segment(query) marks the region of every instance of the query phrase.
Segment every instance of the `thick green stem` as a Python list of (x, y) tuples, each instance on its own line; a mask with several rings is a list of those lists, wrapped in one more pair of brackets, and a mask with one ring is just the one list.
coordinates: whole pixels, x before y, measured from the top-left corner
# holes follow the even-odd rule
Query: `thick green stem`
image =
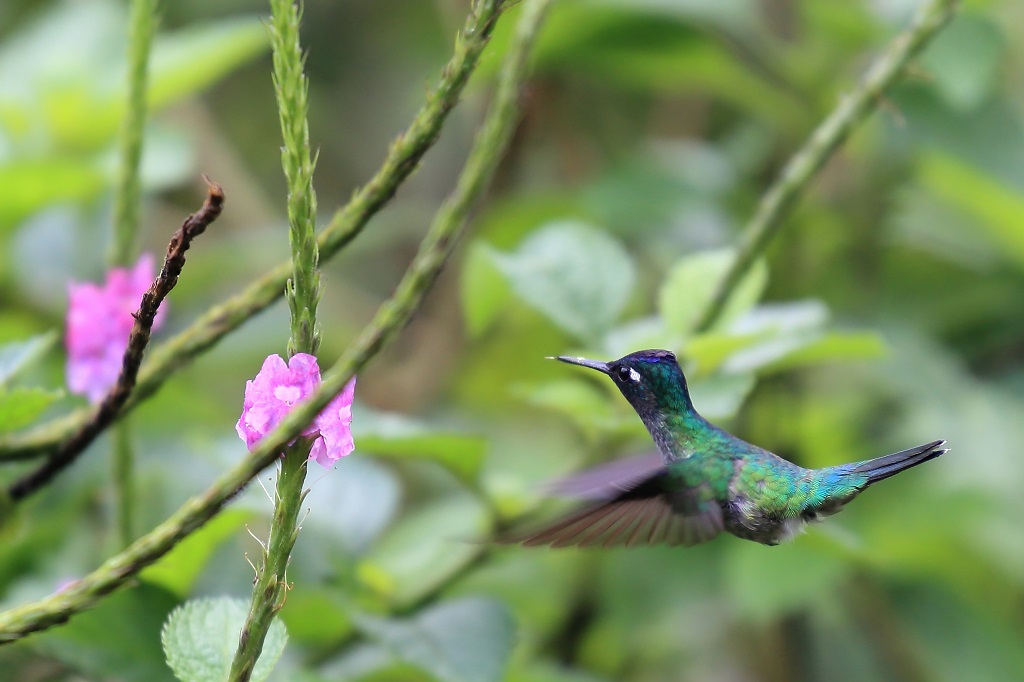
[(310, 152), (308, 120), (308, 82), (303, 72), (304, 59), (299, 39), (301, 7), (288, 0), (271, 0), (272, 20), (269, 27), (271, 39), (274, 71), (273, 76), (283, 141), (282, 164), (288, 187), (287, 211), (289, 222), (289, 236), (292, 255), (292, 275), (285, 288), (291, 315), (291, 338), (289, 344), (289, 356), (299, 352), (315, 354), (318, 344), (315, 315), (320, 293), (318, 265), (319, 253), (315, 230), (316, 210), (316, 197), (313, 185), (314, 162)]
[(279, 459), (279, 454), (378, 352), (410, 320), (443, 265), (468, 212), (487, 185), (510, 140), (517, 118), (516, 98), (526, 71), (526, 56), (549, 0), (535, 0), (525, 3), (523, 18), (503, 69), (495, 99), (452, 196), (439, 211), (424, 242), (392, 297), (382, 305), (373, 319), (330, 370), (317, 391), (288, 414), (276, 428), (261, 441), (251, 455), (220, 477), (206, 492), (187, 501), (172, 516), (91, 573), (59, 593), (42, 600), (0, 613), (0, 645), (67, 621), (72, 616), (95, 604), (100, 598), (124, 585), (130, 578), (168, 552), (178, 542), (206, 522), (264, 468)]
[[(393, 142), (381, 167), (368, 183), (356, 191), (352, 198), (320, 233), (318, 242), (321, 259), (329, 259), (353, 240), (417, 167), (424, 154), (434, 144), (449, 113), (454, 107), (488, 43), (499, 15), (506, 2), (502, 0), (476, 0), (462, 30), (456, 38), (453, 56), (443, 70), (439, 82), (404, 133)], [(157, 391), (170, 376), (280, 297), (292, 270), (291, 262), (283, 262), (250, 285), (241, 293), (210, 309), (185, 330), (153, 350), (139, 376), (135, 391), (123, 409), (125, 413)], [(48, 454), (95, 416), (95, 409), (83, 409), (19, 435), (0, 437), (0, 461), (32, 458)]]
[(813, 132), (800, 149), (790, 158), (773, 184), (762, 196), (754, 214), (745, 227), (737, 257), (717, 287), (715, 295), (699, 317), (695, 327), (696, 332), (707, 331), (719, 318), (731, 293), (780, 228), (784, 217), (810, 181), (857, 125), (863, 122), (882, 100), (885, 92), (905, 71), (908, 64), (951, 18), (959, 0), (925, 0), (919, 7), (910, 25), (892, 40), (853, 91), (843, 96), (834, 110)]
[(116, 506), (115, 511), (118, 549), (128, 546), (134, 538), (134, 524), (136, 501), (136, 488), (134, 472), (134, 454), (129, 420), (122, 420), (113, 431), (114, 439), (112, 458), (112, 475), (115, 491)]
[(115, 196), (113, 240), (108, 261), (115, 266), (129, 266), (135, 258), (136, 238), (139, 222), (140, 188), (140, 164), (147, 107), (148, 62), (157, 21), (156, 0), (132, 0), (130, 4), (127, 97), (125, 113), (120, 132), (119, 145), (120, 160), (117, 192)]
[[(129, 267), (135, 258), (136, 240), (139, 224), (140, 188), (140, 166), (147, 109), (148, 62), (157, 21), (155, 0), (132, 0), (130, 6), (127, 93), (126, 107), (119, 138), (119, 152), (120, 158), (118, 184), (115, 196), (113, 235), (108, 261), (111, 266)], [(115, 512), (119, 549), (127, 546), (133, 538), (133, 524), (135, 497), (134, 455), (129, 424), (125, 421), (115, 428), (113, 449), (111, 453)]]
[(291, 552), (297, 537), (298, 517), (305, 494), (303, 490), (311, 442), (302, 438), (297, 444), (289, 448), (280, 464), (276, 489), (274, 516), (265, 554), (255, 582), (249, 613), (240, 635), (239, 644), (230, 670), (229, 681), (242, 682), (249, 680), (260, 655), (267, 632), (276, 613), (283, 607), (289, 587), (287, 583), (287, 569)]
[[(283, 140), (282, 164), (288, 187), (289, 236), (292, 255), (292, 276), (285, 288), (291, 315), (291, 333), (288, 345), (289, 357), (299, 353), (315, 354), (319, 341), (316, 325), (316, 313), (319, 296), (318, 247), (315, 233), (316, 199), (313, 187), (313, 161), (311, 157), (307, 116), (308, 83), (303, 71), (304, 59), (299, 38), (301, 7), (290, 0), (271, 0), (272, 19), (269, 27), (273, 54), (273, 75)], [(276, 614), (284, 605), (287, 588), (286, 570), (298, 531), (298, 520), (311, 441), (304, 439), (288, 449), (279, 466), (273, 521), (252, 594), (249, 613), (243, 626), (229, 675), (231, 682), (249, 681), (261, 653), (264, 641)]]

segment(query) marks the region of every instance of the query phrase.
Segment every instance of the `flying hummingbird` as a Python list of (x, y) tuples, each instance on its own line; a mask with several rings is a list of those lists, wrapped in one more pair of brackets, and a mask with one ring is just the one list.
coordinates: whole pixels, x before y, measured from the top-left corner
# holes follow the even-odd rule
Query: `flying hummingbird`
[(508, 539), (527, 545), (573, 546), (655, 544), (692, 545), (708, 541), (724, 529), (738, 537), (774, 546), (797, 535), (806, 524), (836, 513), (868, 486), (947, 452), (942, 439), (874, 459), (817, 469), (806, 469), (738, 438), (708, 422), (694, 410), (683, 373), (673, 353), (665, 350), (642, 350), (609, 363), (559, 355), (558, 360), (596, 370), (609, 376), (643, 421), (660, 451), (660, 457), (617, 461), (582, 473), (560, 484), (560, 490), (593, 500), (590, 504), (540, 529)]

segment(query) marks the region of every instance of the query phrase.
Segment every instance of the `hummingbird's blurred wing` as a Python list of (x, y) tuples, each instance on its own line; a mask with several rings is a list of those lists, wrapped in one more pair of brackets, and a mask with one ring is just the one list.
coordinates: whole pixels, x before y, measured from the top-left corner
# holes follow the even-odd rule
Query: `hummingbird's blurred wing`
[(548, 492), (554, 495), (592, 501), (609, 501), (665, 468), (661, 454), (655, 451), (649, 453), (608, 461), (558, 479), (545, 486)]
[(668, 470), (662, 467), (656, 474), (635, 482), (611, 499), (584, 507), (541, 529), (503, 538), (501, 542), (522, 544), (528, 546), (568, 547), (653, 545), (690, 546), (712, 539), (724, 528), (721, 506), (713, 498), (706, 484), (679, 489), (677, 482), (670, 480)]

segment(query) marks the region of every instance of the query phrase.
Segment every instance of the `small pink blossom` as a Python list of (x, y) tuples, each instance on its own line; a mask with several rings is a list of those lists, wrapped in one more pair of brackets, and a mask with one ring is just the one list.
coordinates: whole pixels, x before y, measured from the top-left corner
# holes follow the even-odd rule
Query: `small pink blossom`
[(352, 408), (356, 378), (353, 377), (341, 392), (334, 398), (317, 418), (316, 425), (320, 435), (311, 448), (310, 458), (315, 460), (323, 467), (328, 468), (337, 460), (351, 453), (354, 449), (354, 440), (351, 432)]
[[(138, 310), (142, 297), (154, 279), (154, 260), (151, 254), (143, 254), (134, 268), (114, 268), (109, 271), (103, 286), (91, 283), (69, 283), (69, 304), (67, 318), (66, 346), (68, 353), (67, 380), (71, 393), (86, 395), (90, 402), (100, 402), (116, 381), (121, 369), (122, 360), (134, 322), (133, 313)], [(163, 309), (154, 320), (153, 330), (157, 329), (163, 321)]]
[[(251, 452), (264, 436), (275, 428), (297, 403), (311, 395), (322, 381), (315, 356), (297, 352), (287, 363), (277, 354), (267, 357), (255, 379), (246, 382), (243, 411), (236, 425), (236, 431)], [(326, 468), (339, 459), (349, 454), (354, 448), (350, 427), (352, 417), (351, 408), (354, 397), (355, 378), (345, 388), (301, 434), (307, 436), (319, 432), (310, 452), (310, 457)]]

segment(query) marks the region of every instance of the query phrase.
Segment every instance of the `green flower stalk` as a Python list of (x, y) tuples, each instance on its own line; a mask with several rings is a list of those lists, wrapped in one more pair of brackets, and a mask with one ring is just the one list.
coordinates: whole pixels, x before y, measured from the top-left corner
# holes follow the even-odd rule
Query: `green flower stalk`
[[(130, 6), (127, 93), (127, 101), (120, 134), (120, 159), (118, 185), (115, 198), (113, 239), (109, 257), (110, 266), (129, 266), (135, 257), (136, 237), (139, 225), (140, 187), (140, 165), (147, 108), (148, 63), (157, 21), (156, 0), (132, 0)], [(134, 537), (135, 496), (134, 455), (129, 421), (125, 420), (116, 426), (111, 454), (118, 546), (126, 547)]]
[(272, 44), (273, 76), (283, 141), (282, 164), (288, 187), (287, 209), (292, 260), (292, 276), (285, 289), (291, 315), (291, 338), (289, 344), (289, 356), (299, 353), (315, 354), (319, 341), (315, 320), (316, 310), (320, 295), (318, 264), (319, 253), (315, 230), (316, 212), (316, 197), (313, 185), (314, 160), (311, 156), (307, 115), (308, 111), (308, 81), (303, 72), (304, 58), (299, 40), (299, 27), (301, 20), (301, 4), (285, 0), (271, 0), (272, 20), (269, 29)]
[[(286, 0), (271, 0), (272, 19), (269, 28), (272, 48), (273, 76), (283, 141), (282, 164), (288, 187), (287, 209), (292, 260), (292, 275), (284, 288), (292, 323), (287, 355), (294, 360), (308, 358), (311, 362), (319, 344), (319, 335), (316, 325), (316, 310), (320, 295), (317, 236), (315, 232), (316, 198), (313, 183), (314, 160), (310, 150), (308, 122), (308, 82), (303, 72), (304, 58), (299, 38), (301, 4)], [(286, 573), (291, 551), (297, 538), (299, 510), (305, 494), (304, 485), (312, 440), (307, 437), (298, 440), (287, 448), (279, 464), (274, 513), (269, 540), (264, 547), (252, 595), (249, 613), (243, 626), (229, 675), (230, 680), (244, 681), (250, 679), (274, 617), (284, 604), (288, 587)]]
[(138, 229), (141, 186), (140, 171), (144, 129), (147, 113), (148, 63), (157, 22), (156, 0), (132, 0), (130, 4), (127, 92), (126, 107), (119, 138), (119, 170), (117, 191), (115, 196), (113, 241), (108, 259), (111, 265), (125, 267), (131, 265), (135, 258), (136, 236)]

